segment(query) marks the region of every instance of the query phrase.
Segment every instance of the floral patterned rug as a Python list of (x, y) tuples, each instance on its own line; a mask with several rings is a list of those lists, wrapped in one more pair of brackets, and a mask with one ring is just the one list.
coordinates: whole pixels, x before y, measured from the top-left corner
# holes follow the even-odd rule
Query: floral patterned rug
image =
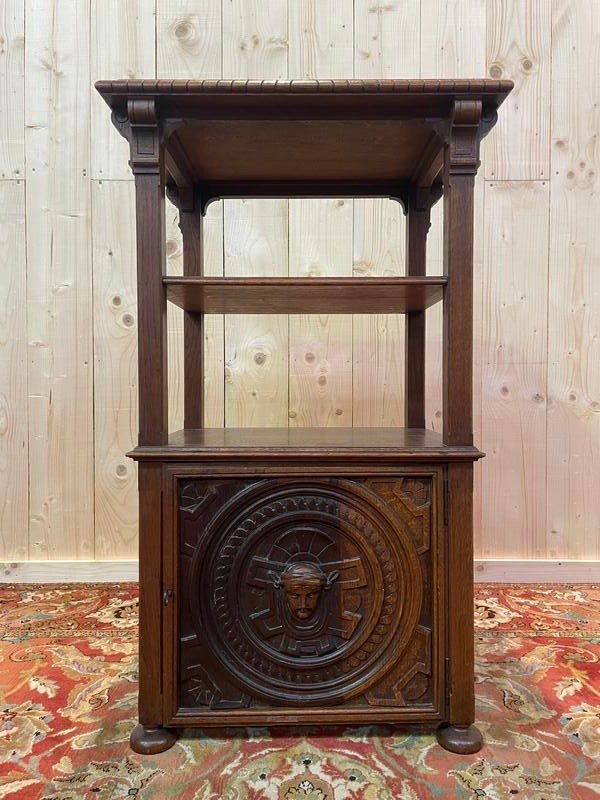
[(545, 800), (600, 797), (600, 586), (478, 586), (475, 612), (477, 629), (477, 717), (487, 743), (475, 756), (458, 756), (443, 751), (430, 735), (419, 736), (375, 725), (342, 729), (298, 730), (250, 729), (219, 734), (192, 732), (166, 753), (149, 757), (136, 756), (128, 749), (128, 737), (136, 716), (137, 622), (136, 586), (132, 585), (10, 586), (1, 589), (0, 642), (0, 799), (53, 800), (140, 798), (195, 800), (391, 800), (440, 797)]

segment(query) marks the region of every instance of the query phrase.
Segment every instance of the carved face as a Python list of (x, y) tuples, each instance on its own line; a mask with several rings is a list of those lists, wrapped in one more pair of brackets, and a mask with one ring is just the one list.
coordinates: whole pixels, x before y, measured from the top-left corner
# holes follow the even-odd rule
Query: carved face
[(298, 619), (304, 621), (310, 619), (317, 610), (323, 589), (329, 584), (327, 577), (316, 564), (305, 562), (297, 562), (286, 567), (280, 577), (278, 582), (284, 591), (288, 607), (292, 615)]

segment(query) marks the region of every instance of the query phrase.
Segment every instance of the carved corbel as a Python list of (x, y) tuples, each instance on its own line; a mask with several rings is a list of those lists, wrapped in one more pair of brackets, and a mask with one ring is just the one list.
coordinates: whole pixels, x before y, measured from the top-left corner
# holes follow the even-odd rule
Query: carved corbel
[(413, 186), (410, 195), (406, 200), (405, 213), (406, 215), (409, 209), (415, 212), (427, 213), (427, 231), (429, 231), (431, 224), (430, 217), (431, 209), (436, 202), (442, 197), (443, 191), (443, 183), (437, 183), (430, 186)]
[(127, 108), (127, 115), (129, 123), (130, 165), (134, 174), (153, 174), (162, 172), (162, 146), (158, 118), (156, 112), (155, 102), (153, 98), (128, 99)]
[(168, 199), (180, 212), (191, 212), (195, 210), (196, 206), (195, 197), (196, 193), (193, 187), (189, 186), (185, 186), (181, 187), (174, 184), (167, 184), (165, 191)]
[(119, 134), (129, 142), (129, 119), (128, 119), (126, 107), (115, 107), (111, 113), (111, 120), (113, 125)]
[(452, 174), (475, 174), (479, 166), (479, 147), (482, 134), (481, 128), (482, 114), (482, 102), (478, 100), (457, 100), (454, 105), (450, 134), (448, 167)]

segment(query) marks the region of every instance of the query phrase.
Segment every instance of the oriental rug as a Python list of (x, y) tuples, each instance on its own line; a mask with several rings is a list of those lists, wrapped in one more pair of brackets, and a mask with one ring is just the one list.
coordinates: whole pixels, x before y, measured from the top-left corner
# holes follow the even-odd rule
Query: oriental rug
[(252, 729), (212, 732), (192, 731), (165, 754), (145, 757), (130, 752), (127, 737), (135, 723), (137, 679), (137, 590), (135, 585), (5, 586), (0, 591), (0, 797), (12, 800), (114, 800), (118, 798), (202, 800), (389, 800), (424, 798), (522, 798), (526, 800), (553, 800), (557, 798), (600, 798), (600, 586), (478, 586), (475, 611), (477, 719), (487, 743), (482, 752), (469, 757), (444, 752), (430, 735), (414, 735), (375, 724), (359, 727), (308, 729)]

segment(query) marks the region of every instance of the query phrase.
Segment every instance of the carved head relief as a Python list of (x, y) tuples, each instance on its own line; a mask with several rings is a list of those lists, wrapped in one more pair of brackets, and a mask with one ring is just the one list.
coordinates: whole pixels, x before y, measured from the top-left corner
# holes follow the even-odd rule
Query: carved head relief
[(329, 590), (340, 574), (338, 571), (333, 571), (326, 575), (318, 564), (309, 562), (296, 562), (287, 565), (282, 573), (278, 575), (271, 573), (273, 584), (276, 589), (283, 589), (286, 601), (291, 614), (297, 619), (303, 621), (309, 620), (317, 610), (323, 590)]

